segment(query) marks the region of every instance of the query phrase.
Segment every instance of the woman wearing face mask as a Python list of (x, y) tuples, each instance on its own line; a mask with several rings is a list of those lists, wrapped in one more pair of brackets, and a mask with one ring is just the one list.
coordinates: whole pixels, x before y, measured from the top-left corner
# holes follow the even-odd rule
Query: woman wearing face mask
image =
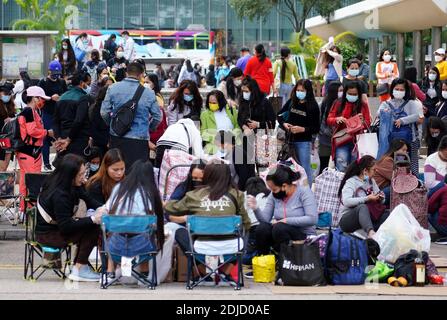
[(438, 104), (442, 94), (441, 91), (441, 84), (439, 71), (436, 67), (432, 67), (429, 71), (428, 76), (423, 79), (420, 84), (421, 90), (426, 94), (426, 98), (423, 102), (424, 108), (424, 114), (427, 119), (431, 117), (436, 115), (436, 105)]
[(384, 193), (382, 193), (373, 178), (375, 161), (373, 157), (369, 156), (364, 157), (352, 163), (347, 169), (344, 177), (339, 188), (338, 195), (342, 204), (341, 212), (340, 227), (343, 232), (352, 233), (360, 229), (367, 233), (369, 239), (373, 237), (380, 226), (386, 220), (389, 214), (384, 212), (380, 217), (373, 218), (370, 207), (376, 203), (384, 203), (385, 199)]
[(395, 139), (400, 139), (405, 140), (410, 147), (409, 151), (411, 160), (411, 165), (413, 174), (417, 175), (419, 171), (419, 164), (418, 166), (419, 156), (418, 154), (420, 145), (417, 123), (420, 118), (419, 106), (415, 99), (415, 95), (410, 82), (400, 78), (393, 81), (390, 88), (391, 92), (391, 100), (382, 103), (379, 108), (380, 125), (379, 136), (379, 146), (378, 157), (381, 157), (388, 148), (390, 142)]
[(264, 95), (268, 95), (272, 92), (276, 92), (274, 85), (274, 79), (272, 69), (272, 64), (270, 60), (267, 56), (265, 48), (262, 44), (258, 44), (255, 48), (255, 54), (248, 62), (244, 72), (245, 76), (249, 76), (256, 81), (261, 91)]
[[(26, 196), (25, 175), (27, 173), (40, 173), (42, 166), (42, 158), (41, 149), (43, 145), (43, 142), (46, 137), (54, 137), (53, 130), (46, 130), (44, 128), (40, 114), (46, 100), (50, 100), (51, 98), (47, 96), (42, 88), (35, 86), (31, 86), (22, 95), (23, 102), (26, 102), (27, 106), (18, 116), (18, 121), (20, 128), (20, 135), (24, 145), (17, 150), (16, 154), (21, 172), (20, 177), (20, 193)], [(20, 205), (20, 210), (23, 214), (25, 210), (24, 202), (22, 198)]]
[(109, 198), (114, 187), (118, 183), (124, 178), (125, 172), (125, 164), (123, 156), (119, 149), (111, 149), (105, 154), (100, 167), (98, 164), (98, 169), (94, 175), (89, 179), (86, 185), (86, 188), (91, 198), (104, 205)]
[(317, 206), (315, 198), (309, 187), (301, 187), (294, 183), (300, 178), (299, 173), (296, 173), (286, 166), (281, 165), (271, 171), (267, 176), (267, 185), (272, 193), (268, 196), (266, 205), (262, 211), (258, 208), (256, 198), (252, 196), (248, 196), (247, 203), (249, 208), (253, 210), (257, 219), (260, 223), (256, 229), (256, 244), (258, 253), (262, 255), (269, 254), (272, 247), (276, 253), (279, 253), (281, 243), (286, 243), (297, 240), (305, 240), (307, 236), (316, 234), (315, 226), (318, 219)]
[[(334, 134), (347, 127), (345, 124), (347, 120), (359, 114), (360, 114), (363, 120), (363, 125), (364, 129), (368, 128), (371, 123), (370, 111), (368, 105), (361, 98), (361, 88), (358, 81), (354, 81), (349, 83), (345, 86), (342, 98), (334, 103), (327, 119), (327, 125), (335, 129)], [(337, 170), (344, 172), (353, 159), (354, 143), (356, 138), (354, 135), (352, 142), (349, 142), (343, 145), (337, 146), (333, 143), (332, 146), (332, 154)]]
[(206, 108), (200, 115), (202, 140), (206, 143), (204, 150), (206, 154), (215, 154), (217, 151), (214, 143), (214, 139), (218, 131), (231, 131), (235, 136), (239, 136), (240, 131), (237, 119), (238, 119), (238, 111), (235, 109), (228, 106), (227, 102), (222, 92), (217, 90), (214, 90), (208, 94), (207, 99), (205, 104)]
[(90, 93), (91, 96), (96, 99), (100, 90), (108, 84), (112, 84), (114, 83), (113, 79), (109, 76), (109, 71), (107, 65), (103, 62), (102, 62), (97, 66), (96, 73), (96, 82), (95, 80), (94, 82), (92, 77), (92, 81)]
[(129, 61), (125, 59), (124, 52), (124, 50), (122, 46), (118, 46), (115, 50), (115, 56), (107, 62), (107, 64), (115, 78), (116, 81), (120, 81), (124, 79), (126, 76), (126, 72), (127, 66), (129, 63)]
[[(11, 83), (6, 83), (2, 86), (0, 86), (0, 127), (3, 128), (3, 126), (13, 118), (15, 117), (15, 106), (14, 102), (12, 98), (12, 92), (14, 85)], [(7, 171), (8, 166), (11, 159), (11, 151), (5, 151), (4, 149), (0, 149), (0, 171)]]
[(168, 122), (168, 127), (186, 116), (199, 118), (203, 104), (203, 100), (198, 89), (197, 85), (194, 81), (188, 80), (184, 80), (180, 85), (171, 97), (170, 99), (170, 103), (167, 110)]
[(427, 146), (427, 157), (434, 153), (438, 150), (439, 144), (442, 139), (447, 133), (447, 129), (445, 124), (440, 118), (436, 117), (430, 117), (428, 120), (428, 124), (425, 139)]
[(305, 169), (308, 180), (310, 186), (312, 186), (311, 150), (312, 148), (312, 136), (318, 133), (320, 126), (320, 116), (318, 104), (315, 99), (311, 81), (304, 79), (298, 80), (292, 91), (290, 98), (279, 113), (277, 119), (280, 124), (290, 136), (288, 141), (294, 145), (296, 154), (302, 167)]
[(332, 141), (333, 129), (327, 125), (327, 119), (330, 111), (332, 107), (335, 102), (343, 97), (343, 87), (340, 81), (332, 81), (328, 87), (328, 90), (320, 106), (320, 130), (318, 136), (319, 146), (320, 168), (320, 173), (326, 168), (328, 167), (331, 154), (332, 150)]
[(231, 70), (230, 68), (231, 64), (231, 59), (227, 58), (222, 63), (221, 67), (219, 68), (218, 69), (215, 76), (216, 78), (216, 83), (219, 87), (219, 85), (229, 74)]
[(282, 97), (282, 106), (284, 106), (289, 99), (293, 90), (294, 85), (293, 80), (294, 78), (295, 84), (300, 78), (298, 74), (298, 69), (296, 63), (290, 59), (291, 50), (286, 47), (281, 49), (281, 59), (273, 64), (273, 74), (275, 79), (279, 73), (280, 77), (280, 81), (279, 96)]
[(58, 59), (62, 66), (62, 74), (64, 77), (68, 77), (74, 73), (75, 73), (76, 69), (76, 59), (75, 54), (69, 39), (63, 39), (61, 43), (61, 49), (58, 54)]
[(442, 82), (441, 91), (442, 89), (441, 94), (440, 100), (436, 106), (436, 116), (442, 119), (447, 126), (447, 81)]
[(222, 92), (230, 107), (234, 108), (238, 108), (241, 91), (241, 86), (243, 77), (243, 73), (241, 69), (234, 67), (223, 81), (221, 81), (217, 89)]
[(368, 87), (366, 83), (358, 78), (360, 71), (361, 62), (356, 59), (352, 59), (348, 61), (347, 68), (347, 72), (346, 76), (343, 77), (342, 82), (342, 83), (344, 87), (350, 82), (354, 81), (358, 81), (360, 85), (361, 89), (362, 100), (366, 103), (368, 103)]
[(197, 161), (199, 162), (194, 162), (191, 166), (186, 180), (179, 184), (174, 191), (169, 200), (182, 200), (186, 193), (194, 190), (203, 185), (203, 179), (204, 171), (206, 163), (201, 160)]
[(425, 185), (429, 192), (428, 195), (429, 198), (438, 190), (445, 186), (445, 178), (447, 174), (447, 137), (443, 137), (438, 147), (438, 151), (428, 156), (425, 162), (424, 167), (424, 179)]
[(75, 58), (76, 56), (78, 71), (79, 69), (80, 72), (84, 65), (88, 60), (89, 42), (87, 33), (83, 33), (78, 36), (78, 37), (75, 42), (74, 53), (75, 51)]
[(181, 85), (181, 84), (184, 80), (188, 80), (192, 81), (197, 85), (198, 85), (197, 78), (190, 60), (186, 60), (184, 65), (181, 70), (178, 79), (178, 84)]
[[(380, 60), (376, 66), (376, 76), (378, 80), (378, 85), (385, 85), (390, 86), (394, 79), (399, 78), (399, 72), (398, 68), (397, 63), (392, 61), (391, 51), (387, 49), (383, 49), (380, 55)], [(380, 97), (380, 101), (383, 102), (388, 100), (390, 96), (388, 94)]]
[(155, 159), (156, 145), (161, 136), (163, 135), (166, 130), (168, 126), (167, 121), (167, 116), (165, 110), (165, 106), (164, 99), (161, 93), (159, 84), (160, 84), (158, 76), (154, 72), (145, 76), (144, 82), (145, 82), (144, 86), (154, 91), (158, 104), (162, 113), (162, 120), (155, 131), (150, 132), (150, 136), (149, 147), (151, 151), (150, 159)]
[(440, 75), (440, 80), (443, 81), (447, 80), (447, 59), (446, 50), (443, 48), (439, 48), (441, 49), (436, 50), (434, 54), (436, 64), (437, 62), (436, 67), (439, 71)]
[[(89, 73), (92, 79), (92, 82), (95, 82), (98, 78), (98, 74), (97, 70), (101, 62), (100, 54), (98, 50), (95, 49), (91, 51), (90, 56), (90, 60), (85, 63), (82, 69), (82, 71), (87, 72)], [(103, 67), (105, 67), (105, 63), (103, 63)]]

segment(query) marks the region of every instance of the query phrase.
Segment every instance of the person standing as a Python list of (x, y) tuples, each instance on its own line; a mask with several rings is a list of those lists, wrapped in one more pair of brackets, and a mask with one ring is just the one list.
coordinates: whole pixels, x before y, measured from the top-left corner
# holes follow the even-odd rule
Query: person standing
[(324, 90), (325, 94), (328, 90), (329, 84), (333, 81), (340, 81), (343, 76), (343, 57), (340, 48), (336, 47), (334, 42), (334, 38), (330, 36), (329, 42), (320, 49), (319, 55), (317, 59), (317, 65), (314, 74), (316, 76), (324, 76), (325, 83)]
[(61, 43), (61, 49), (58, 54), (58, 59), (62, 66), (62, 73), (63, 77), (68, 77), (72, 75), (76, 70), (76, 59), (75, 54), (69, 39), (63, 39)]
[[(37, 85), (42, 88), (47, 96), (51, 97), (51, 100), (46, 101), (44, 107), (42, 111), (42, 117), (44, 128), (48, 130), (53, 128), (53, 118), (56, 108), (56, 104), (59, 99), (67, 90), (66, 82), (61, 79), (63, 69), (61, 64), (57, 61), (52, 61), (49, 65), (49, 70), (47, 78), (40, 80)], [(52, 171), (49, 155), (50, 155), (50, 148), (52, 139), (47, 137), (44, 141), (44, 144), (42, 148), (42, 153), (44, 166), (45, 170)]]
[(201, 96), (198, 88), (195, 82), (190, 80), (184, 80), (180, 85), (173, 94), (170, 99), (168, 109), (167, 108), (168, 126), (173, 124), (187, 116), (195, 121), (199, 119), (201, 111), (203, 104), (203, 100)]
[[(96, 82), (97, 78), (97, 69), (101, 63), (100, 54), (98, 50), (95, 49), (91, 51), (90, 56), (90, 60), (87, 61), (82, 68), (82, 71), (87, 72), (89, 73), (92, 79), (92, 82)], [(105, 63), (102, 63), (103, 66), (105, 66)]]
[(441, 97), (441, 84), (439, 71), (437, 67), (431, 67), (428, 73), (428, 76), (423, 79), (420, 84), (421, 91), (426, 94), (426, 99), (422, 101), (424, 106), (424, 114), (427, 120), (432, 116), (436, 116), (436, 106), (439, 102)]
[(89, 42), (87, 33), (83, 33), (78, 36), (78, 37), (75, 42), (75, 46), (74, 50), (77, 63), (78, 70), (82, 70), (81, 69), (88, 60), (88, 46)]
[[(135, 115), (130, 129), (124, 136), (119, 136), (110, 128), (111, 141), (110, 142), (110, 148), (119, 148), (125, 157), (126, 163), (126, 168), (130, 168), (133, 163), (140, 159), (144, 161), (149, 160), (149, 136), (150, 132), (155, 130), (162, 119), (162, 114), (153, 91), (145, 88), (137, 104)], [(124, 80), (109, 87), (105, 98), (101, 107), (101, 115), (107, 124), (111, 124), (111, 115), (127, 102), (132, 99), (140, 85), (140, 81), (143, 80), (144, 70), (140, 63), (130, 63), (127, 69), (127, 76)]]
[(290, 141), (293, 145), (298, 156), (301, 166), (305, 169), (310, 188), (312, 184), (311, 152), (312, 148), (312, 136), (318, 133), (320, 128), (320, 112), (318, 104), (315, 99), (311, 81), (303, 79), (298, 81), (292, 89), (293, 94), (278, 114), (277, 120), (280, 124), (290, 135)]
[[(1, 128), (15, 116), (16, 111), (14, 102), (12, 98), (12, 92), (14, 85), (11, 83), (5, 82), (0, 88), (0, 126)], [(0, 149), (0, 171), (7, 171), (8, 166), (11, 159), (11, 151), (7, 151), (3, 149)]]
[[(378, 80), (378, 86), (385, 86), (389, 88), (394, 79), (399, 78), (399, 72), (398, 67), (396, 62), (392, 61), (391, 51), (387, 49), (383, 49), (380, 55), (380, 61), (376, 65), (376, 76)], [(390, 99), (390, 93), (380, 96), (380, 101), (382, 102), (386, 101)]]
[(122, 35), (124, 41), (123, 45), (124, 49), (124, 58), (128, 61), (133, 61), (136, 57), (136, 51), (134, 47), (135, 45), (135, 43), (132, 37), (131, 38), (128, 31), (124, 31), (121, 33), (121, 37)]
[(290, 98), (293, 90), (294, 84), (299, 80), (298, 69), (296, 63), (289, 58), (291, 53), (290, 49), (286, 47), (281, 49), (281, 60), (274, 63), (273, 70), (274, 78), (276, 78), (279, 72), (280, 78), (280, 82), (279, 95), (282, 99), (282, 105), (283, 107)]
[(115, 51), (117, 47), (116, 40), (116, 36), (115, 34), (111, 34), (109, 38), (105, 41), (104, 45), (103, 56), (104, 61), (108, 61), (111, 59), (115, 57)]
[(274, 80), (273, 73), (272, 64), (269, 58), (267, 57), (265, 48), (262, 44), (258, 44), (255, 48), (255, 56), (251, 58), (248, 62), (244, 72), (245, 76), (249, 76), (256, 81), (261, 91), (265, 95), (269, 95), (271, 91), (276, 92), (274, 88)]
[(443, 48), (439, 48), (441, 49), (436, 50), (434, 54), (435, 56), (436, 66), (439, 71), (440, 75), (440, 80), (443, 81), (447, 80), (447, 59), (446, 50)]
[(185, 64), (181, 69), (178, 79), (178, 84), (180, 87), (181, 83), (185, 80), (188, 80), (193, 81), (197, 86), (197, 78), (190, 60), (186, 60), (185, 63)]
[(358, 78), (363, 81), (368, 85), (369, 80), (370, 66), (364, 61), (364, 57), (363, 54), (359, 53), (360, 54), (357, 54), (355, 58), (360, 61), (360, 69), (359, 73)]
[(244, 72), (245, 72), (245, 69), (248, 62), (252, 57), (250, 54), (250, 50), (246, 47), (242, 47), (240, 53), (241, 51), (241, 56), (238, 60), (236, 64), (236, 66)]
[(167, 79), (167, 76), (165, 71), (163, 68), (161, 63), (157, 63), (155, 68), (154, 73), (157, 77), (159, 82), (159, 89), (164, 88), (164, 84)]

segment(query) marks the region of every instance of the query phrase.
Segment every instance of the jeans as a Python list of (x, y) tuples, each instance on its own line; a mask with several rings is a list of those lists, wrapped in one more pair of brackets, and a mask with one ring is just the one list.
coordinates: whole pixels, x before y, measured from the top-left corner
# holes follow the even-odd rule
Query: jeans
[(439, 212), (437, 212), (433, 214), (429, 214), (428, 218), (430, 223), (437, 232), (441, 237), (447, 237), (447, 225), (440, 225), (438, 222)]
[(350, 143), (339, 147), (335, 150), (335, 161), (336, 169), (341, 172), (345, 172), (347, 168), (352, 161), (354, 157), (353, 158), (354, 143)]
[(279, 96), (282, 97), (282, 106), (284, 106), (286, 102), (290, 99), (291, 93), (293, 89), (294, 85), (293, 84), (289, 84), (281, 83), (280, 85), (279, 92)]
[(389, 136), (392, 130), (393, 125), (392, 116), (391, 112), (382, 112), (384, 111), (380, 112), (380, 119), (379, 140), (379, 147), (378, 151), (377, 158), (378, 159), (382, 158), (384, 154), (388, 151), (389, 147)]
[[(49, 154), (50, 156), (50, 149), (52, 138), (48, 137), (45, 137), (42, 149), (42, 153), (43, 161), (44, 165), (49, 165), (50, 163)], [(50, 113), (42, 112), (42, 119), (44, 126), (44, 128), (48, 130), (52, 129), (53, 125), (53, 117)]]
[(308, 180), (309, 186), (311, 187), (312, 186), (313, 176), (311, 166), (311, 142), (295, 142), (293, 143), (295, 148), (296, 154), (298, 157), (300, 165), (303, 167), (306, 173)]
[(384, 192), (385, 196), (385, 202), (384, 204), (388, 207), (390, 206), (390, 202), (391, 198), (390, 200), (391, 192), (391, 186), (387, 186), (389, 187), (385, 187), (382, 191)]

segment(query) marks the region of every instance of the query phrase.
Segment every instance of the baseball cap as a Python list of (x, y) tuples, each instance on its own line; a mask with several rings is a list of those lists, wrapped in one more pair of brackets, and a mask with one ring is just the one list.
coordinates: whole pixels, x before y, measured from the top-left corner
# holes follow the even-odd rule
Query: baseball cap
[(46, 100), (50, 100), (51, 98), (45, 94), (44, 90), (40, 87), (36, 86), (30, 86), (26, 91), (27, 96), (30, 97), (40, 97)]
[(444, 48), (440, 48), (436, 50), (435, 53), (442, 55), (445, 55), (446, 54), (446, 50)]
[(61, 74), (62, 72), (62, 67), (59, 61), (54, 60), (49, 63), (49, 67), (48, 68), (52, 75), (53, 74)]

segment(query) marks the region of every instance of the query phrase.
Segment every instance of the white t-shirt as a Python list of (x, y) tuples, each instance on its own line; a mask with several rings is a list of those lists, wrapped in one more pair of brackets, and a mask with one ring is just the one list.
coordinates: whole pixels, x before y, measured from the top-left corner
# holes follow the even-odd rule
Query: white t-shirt
[(234, 129), (234, 127), (230, 119), (227, 114), (225, 107), (222, 111), (220, 111), (214, 112), (215, 120), (216, 120), (217, 130), (219, 131), (223, 130), (224, 131), (230, 131)]

